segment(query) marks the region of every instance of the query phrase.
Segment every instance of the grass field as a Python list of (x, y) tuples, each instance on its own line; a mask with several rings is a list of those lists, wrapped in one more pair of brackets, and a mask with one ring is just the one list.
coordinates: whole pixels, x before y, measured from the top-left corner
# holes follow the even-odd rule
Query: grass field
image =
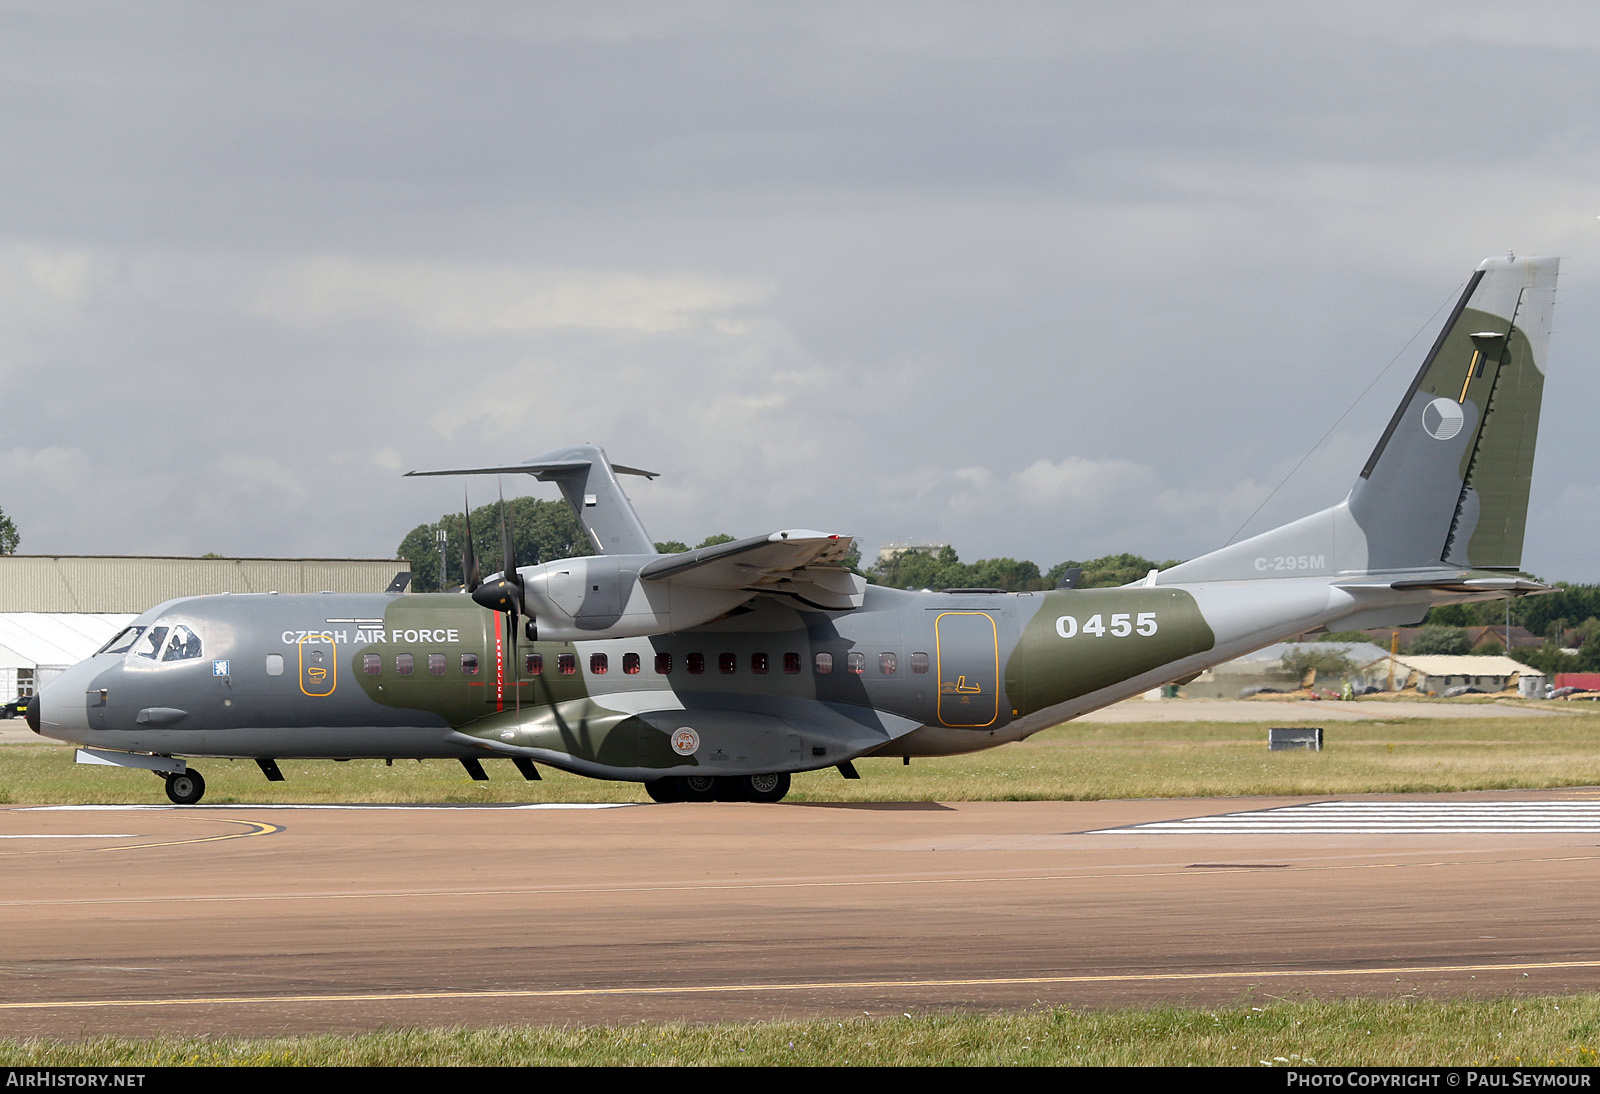
[(524, 1065), (935, 1066), (942, 1065), (1091, 1066), (1595, 1066), (1600, 1038), (1600, 994), (1478, 1002), (1401, 999), (1383, 1001), (1245, 1000), (1231, 1007), (1085, 1011), (1056, 1008), (996, 1015), (895, 1015), (836, 1021), (505, 1028), (386, 1031), (369, 1035), (265, 1038), (92, 1038), (81, 1042), (0, 1040), (0, 1064), (23, 1067), (260, 1066), (506, 1066)]
[[(854, 1021), (465, 1030), (396, 1030), (362, 1036), (259, 1039), (129, 1038), (0, 1042), (0, 1066), (678, 1064), (747, 1065), (1376, 1065), (1595, 1066), (1600, 1045), (1600, 995), (1489, 1001), (1398, 999), (1345, 1001), (1246, 999), (1229, 1008), (1078, 1012), (1062, 1008), (995, 1015), (864, 1016)], [(1600, 713), (1564, 708), (1563, 716), (1443, 719), (1388, 717), (1382, 721), (1325, 724), (1325, 752), (1268, 752), (1265, 725), (1215, 722), (1066, 725), (988, 752), (902, 764), (897, 758), (859, 761), (860, 781), (845, 781), (833, 770), (797, 775), (789, 801), (941, 801), (1346, 794), (1545, 788), (1600, 784)], [(474, 784), (455, 762), (279, 761), (287, 782), (269, 785), (252, 763), (209, 760), (196, 762), (208, 781), (207, 802), (578, 802), (647, 800), (637, 784), (596, 782), (544, 768), (544, 781), (526, 784), (507, 763), (485, 763), (493, 780)], [(0, 803), (165, 803), (161, 780), (143, 771), (73, 765), (71, 748), (25, 743), (0, 748)]]

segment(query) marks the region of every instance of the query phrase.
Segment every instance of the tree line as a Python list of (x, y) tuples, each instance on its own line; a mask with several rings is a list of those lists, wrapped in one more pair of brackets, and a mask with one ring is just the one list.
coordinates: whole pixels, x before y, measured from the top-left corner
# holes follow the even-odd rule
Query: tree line
[[(1066, 560), (1043, 572), (1034, 561), (998, 558), (963, 563), (953, 548), (946, 546), (937, 552), (906, 552), (862, 570), (858, 553), (852, 553), (845, 562), (870, 582), (890, 587), (919, 589), (992, 588), (1010, 592), (1056, 589), (1071, 570), (1079, 570), (1076, 587), (1111, 587), (1142, 579), (1151, 569), (1177, 565), (1174, 561), (1158, 563), (1127, 552), (1084, 561)], [(510, 530), (516, 566), (525, 566), (593, 553), (586, 534), (565, 503), (520, 497), (505, 502), (506, 522)], [(454, 588), (462, 585), (462, 549), (467, 522), (461, 513), (447, 513), (437, 521), (416, 526), (401, 540), (395, 554), (412, 562), (412, 588), (419, 593)], [(503, 555), (500, 506), (498, 502), (472, 509), (470, 518), (476, 555), (483, 575), (501, 570)], [(685, 541), (657, 541), (655, 549), (667, 555), (692, 549)], [(694, 545), (696, 549), (734, 540), (732, 535), (717, 532)], [(442, 529), (446, 536), (444, 568), (441, 574), (438, 535)]]

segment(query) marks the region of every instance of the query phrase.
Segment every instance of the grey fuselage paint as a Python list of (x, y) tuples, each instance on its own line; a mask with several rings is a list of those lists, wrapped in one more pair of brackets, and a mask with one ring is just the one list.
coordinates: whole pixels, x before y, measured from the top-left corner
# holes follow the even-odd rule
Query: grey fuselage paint
[[(44, 733), (94, 748), (193, 756), (286, 758), (524, 756), (596, 777), (638, 779), (714, 768), (720, 774), (819, 768), (867, 754), (936, 755), (978, 750), (1034, 733), (1074, 701), (1214, 649), (1215, 637), (1189, 593), (1171, 588), (1097, 589), (1015, 594), (914, 593), (871, 587), (861, 610), (816, 612), (764, 597), (726, 619), (679, 633), (589, 642), (518, 641), (514, 656), (505, 620), (459, 594), (375, 595), (235, 595), (181, 599), (150, 610), (134, 626), (187, 627), (200, 637), (201, 654), (179, 661), (155, 661), (135, 651), (97, 654), (53, 683)], [(71, 711), (72, 695), (81, 696), (83, 717)]]

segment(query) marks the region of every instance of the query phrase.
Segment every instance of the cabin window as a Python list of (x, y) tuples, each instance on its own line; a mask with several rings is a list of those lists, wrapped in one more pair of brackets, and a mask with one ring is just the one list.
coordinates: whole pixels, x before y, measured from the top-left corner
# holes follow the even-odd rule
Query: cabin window
[(910, 663), (911, 671), (915, 674), (926, 674), (929, 669), (929, 655), (925, 652), (913, 652), (910, 656)]
[(409, 653), (397, 654), (395, 660), (395, 668), (398, 675), (408, 676), (413, 674), (415, 665), (414, 656)]
[(833, 667), (833, 658), (831, 653), (825, 652), (820, 652), (815, 655), (815, 669), (818, 674), (831, 674)]
[(525, 672), (529, 675), (541, 675), (543, 668), (543, 658), (541, 653), (529, 653), (525, 655)]
[(848, 671), (853, 674), (860, 675), (864, 672), (865, 659), (864, 654), (858, 651), (848, 652), (846, 660)]
[(753, 674), (763, 675), (767, 673), (769, 668), (769, 660), (767, 654), (758, 652), (751, 655), (751, 670)]
[(673, 669), (673, 658), (670, 653), (662, 652), (658, 652), (655, 656), (655, 672), (659, 675), (667, 675), (671, 673)]
[(892, 675), (896, 673), (897, 669), (897, 658), (895, 653), (889, 652), (882, 652), (879, 656), (879, 668), (881, 673), (885, 675)]
[(784, 654), (783, 663), (783, 671), (787, 674), (798, 674), (801, 669), (801, 658), (799, 653), (795, 652), (788, 652)]
[(381, 674), (382, 664), (382, 659), (380, 655), (374, 654), (365, 654), (363, 657), (362, 670), (365, 675), (374, 676)]
[(441, 653), (428, 654), (428, 670), (431, 675), (440, 676), (444, 676), (446, 669), (446, 661), (445, 656)]
[(608, 672), (608, 655), (604, 653), (592, 653), (590, 660), (590, 673), (594, 675), (601, 675)]
[(688, 673), (697, 675), (705, 672), (705, 658), (703, 654), (699, 653), (690, 653), (686, 655), (686, 666)]
[(278, 654), (269, 654), (266, 658), (266, 671), (269, 676), (282, 676), (284, 669), (284, 659), (282, 655)]
[(641, 663), (639, 654), (630, 652), (625, 654), (623, 660), (623, 673), (633, 675), (639, 674), (641, 667)]
[(477, 654), (473, 653), (463, 653), (461, 656), (461, 671), (463, 675), (472, 676), (477, 675), (479, 670), (479, 659)]
[(572, 675), (576, 674), (576, 656), (572, 653), (562, 653), (558, 655), (558, 670), (561, 675)]
[(723, 674), (732, 674), (736, 671), (737, 663), (737, 658), (736, 654), (729, 652), (720, 653), (718, 661), (719, 671)]

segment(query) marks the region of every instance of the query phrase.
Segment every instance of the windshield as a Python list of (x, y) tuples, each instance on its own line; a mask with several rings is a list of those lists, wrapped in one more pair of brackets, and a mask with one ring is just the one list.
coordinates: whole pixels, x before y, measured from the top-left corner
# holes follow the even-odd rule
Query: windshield
[(96, 652), (95, 657), (105, 653), (120, 654), (126, 653), (137, 640), (146, 628), (142, 625), (128, 626), (118, 633), (107, 643)]
[(201, 654), (201, 640), (189, 627), (180, 624), (173, 627), (162, 660), (168, 662), (198, 658)]
[(162, 626), (152, 628), (138, 641), (134, 644), (132, 652), (138, 656), (152, 660), (158, 660), (166, 638), (169, 628)]

